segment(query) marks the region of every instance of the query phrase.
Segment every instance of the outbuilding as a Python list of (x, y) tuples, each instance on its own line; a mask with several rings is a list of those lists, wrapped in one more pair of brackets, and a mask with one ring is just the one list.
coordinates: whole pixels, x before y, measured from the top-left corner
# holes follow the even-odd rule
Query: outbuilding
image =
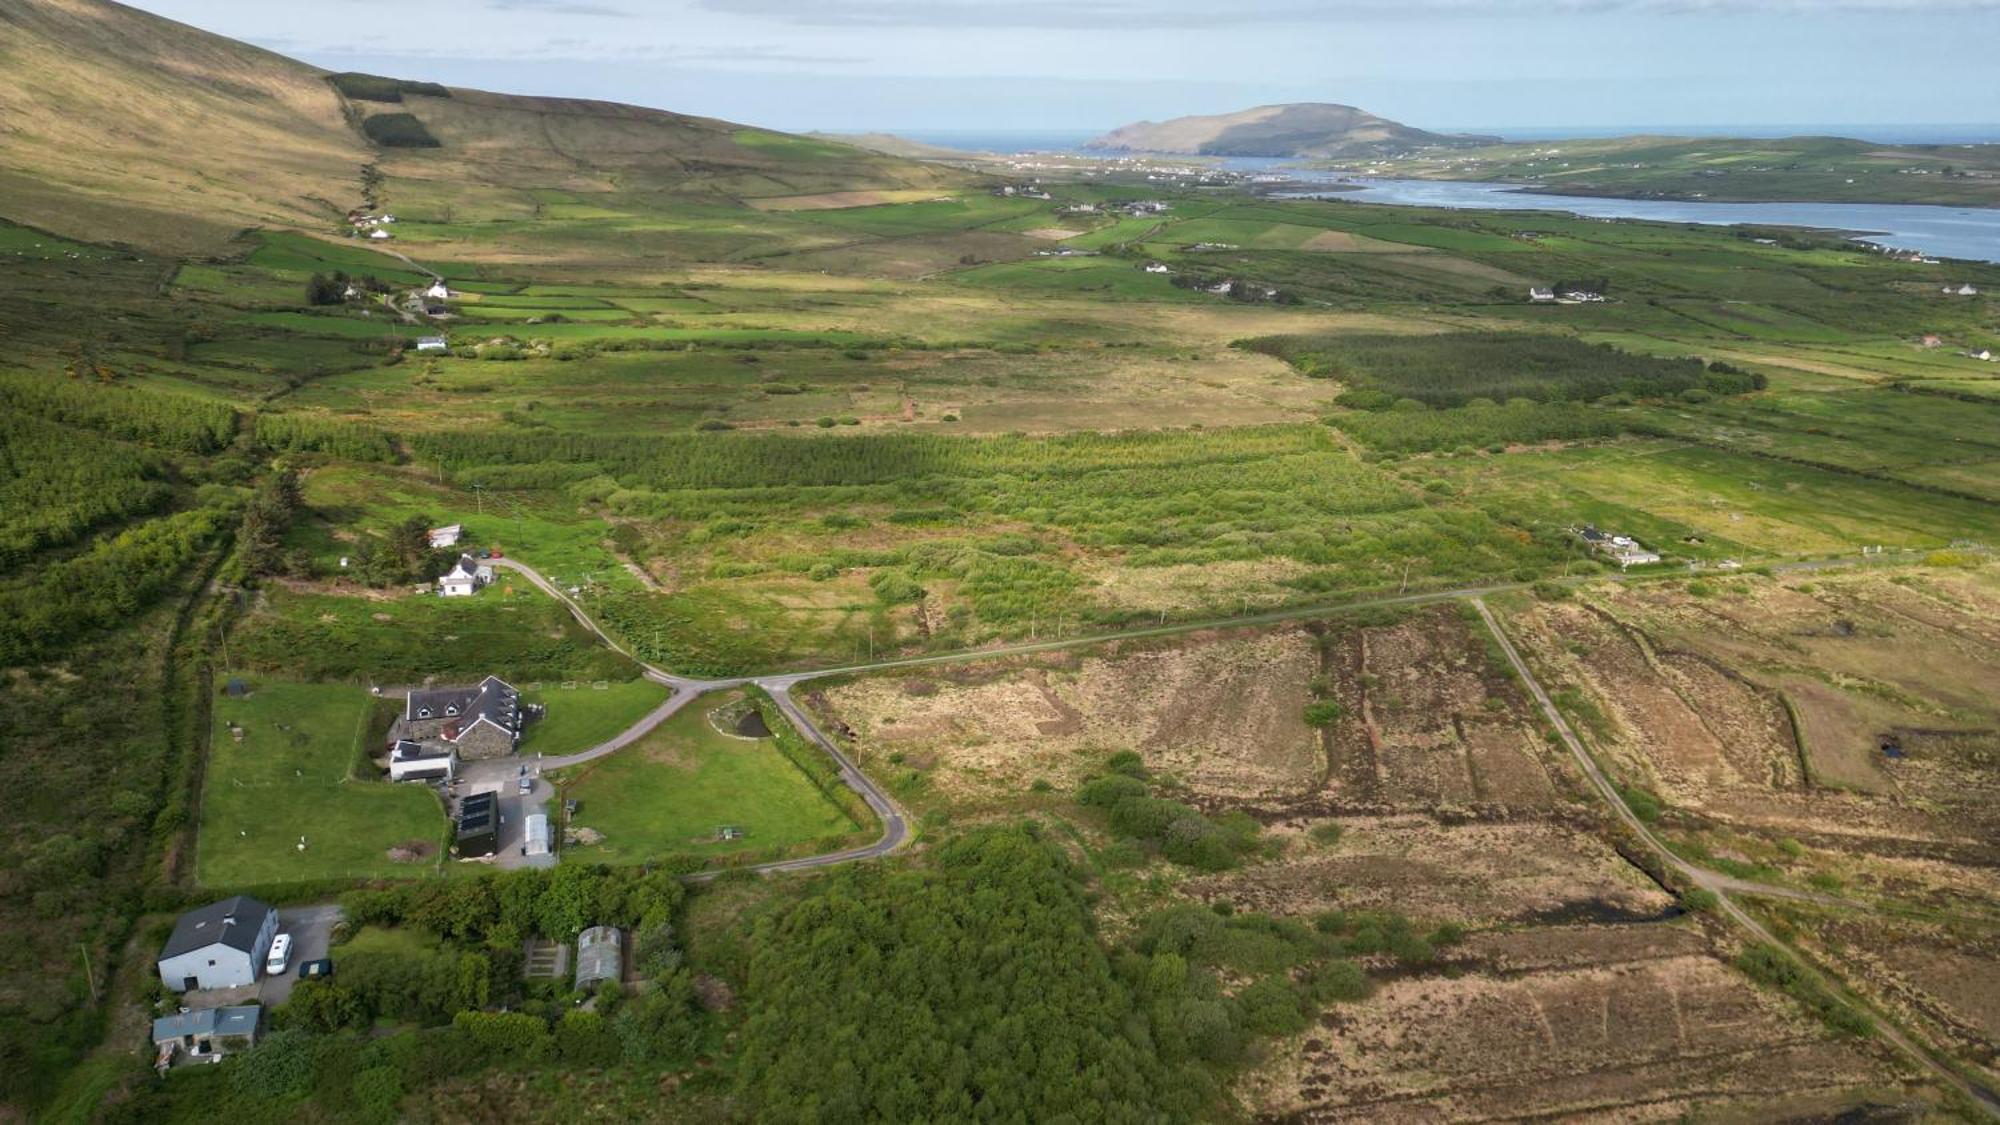
[(448, 780), (455, 774), (457, 763), (456, 751), (449, 746), (428, 745), (410, 740), (399, 740), (391, 750), (388, 763), (391, 781), (415, 781)]
[(460, 859), (482, 858), (494, 855), (498, 848), (498, 807), (496, 795), (490, 791), (468, 795), (461, 803), (457, 819), (454, 849)]
[(182, 914), (158, 959), (158, 970), (165, 987), (177, 992), (254, 985), (278, 927), (277, 913), (271, 906), (253, 898), (240, 895)]
[(623, 968), (622, 933), (616, 927), (598, 926), (584, 929), (578, 936), (575, 987), (580, 990), (591, 988), (602, 981), (622, 981)]
[(255, 1046), (262, 1010), (257, 1004), (188, 1009), (153, 1020), (152, 1037), (157, 1053), (157, 1066), (162, 1069), (171, 1065), (177, 1053), (185, 1053), (190, 1061), (199, 1062), (217, 1061), (223, 1056)]

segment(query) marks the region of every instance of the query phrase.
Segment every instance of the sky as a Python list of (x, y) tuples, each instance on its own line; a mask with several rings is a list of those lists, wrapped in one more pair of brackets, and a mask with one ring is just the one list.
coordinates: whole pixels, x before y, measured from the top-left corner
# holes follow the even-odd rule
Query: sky
[(1135, 121), (1293, 101), (1341, 102), (1428, 129), (1528, 129), (2000, 123), (2000, 0), (423, 0), (314, 0), (137, 0), (138, 7), (334, 69), (351, 69), (517, 93), (602, 98), (790, 130), (1001, 131), (1100, 130)]

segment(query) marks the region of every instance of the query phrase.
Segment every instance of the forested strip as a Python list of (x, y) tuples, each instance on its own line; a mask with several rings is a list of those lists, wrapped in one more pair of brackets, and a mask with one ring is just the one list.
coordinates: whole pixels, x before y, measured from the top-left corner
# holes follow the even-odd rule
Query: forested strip
[(1281, 357), (1309, 377), (1335, 378), (1393, 399), (1409, 398), (1437, 407), (1460, 406), (1477, 399), (1503, 401), (1520, 397), (1541, 401), (1594, 399), (1615, 394), (1656, 397), (1702, 388), (1722, 393), (1751, 389), (1762, 381), (1737, 372), (1722, 369), (1711, 378), (1701, 359), (1665, 358), (1622, 351), (1609, 345), (1586, 343), (1567, 336), (1526, 332), (1461, 332), (1427, 336), (1381, 335), (1267, 337), (1242, 343), (1245, 348)]
[(41, 549), (74, 542), (101, 525), (158, 508), (170, 496), (168, 486), (157, 478), (161, 468), (157, 459), (133, 448), (17, 411), (0, 412), (0, 572), (12, 569)]
[(0, 372), (0, 406), (83, 427), (116, 437), (196, 453), (214, 452), (226, 445), (236, 431), (237, 417), (235, 410), (224, 403), (123, 385), (74, 381), (22, 372)]
[(81, 555), (50, 566), (29, 582), (0, 592), (0, 663), (24, 663), (67, 642), (83, 631), (106, 627), (130, 618), (157, 598), (187, 565), (236, 522), (235, 513), (217, 508), (200, 508), (152, 520), (97, 543)]
[(535, 433), (448, 432), (419, 435), (412, 444), (420, 459), (458, 469), (480, 466), (549, 466), (546, 481), (525, 472), (515, 473), (514, 487), (569, 483), (578, 477), (571, 465), (588, 464), (628, 485), (656, 489), (850, 486), (954, 477), (1006, 475), (1028, 478), (1174, 465), (1242, 462), (1326, 448), (1326, 435), (1303, 425), (1208, 432), (1180, 431), (971, 438), (910, 434), (887, 434), (826, 438), (755, 434), (706, 434), (630, 437)]
[(259, 445), (276, 451), (314, 451), (356, 461), (394, 461), (394, 451), (386, 434), (375, 428), (352, 421), (298, 413), (266, 413), (255, 416), (252, 434)]

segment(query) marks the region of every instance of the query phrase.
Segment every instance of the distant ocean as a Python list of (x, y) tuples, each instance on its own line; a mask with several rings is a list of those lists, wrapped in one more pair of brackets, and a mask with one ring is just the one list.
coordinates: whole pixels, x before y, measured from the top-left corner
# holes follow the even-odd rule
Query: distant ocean
[[(1936, 144), (2000, 143), (2000, 124), (1908, 125), (1773, 124), (1765, 125), (1659, 125), (1554, 127), (1478, 126), (1436, 127), (1437, 132), (1495, 135), (1511, 141), (1537, 141), (1637, 135), (1710, 136), (1762, 138), (1794, 136), (1836, 136), (1857, 138), (1877, 143)], [(1111, 130), (1109, 126), (1101, 129), (1023, 130), (879, 130), (917, 142), (968, 151), (1007, 153), (1034, 151), (1073, 152), (1090, 140)]]

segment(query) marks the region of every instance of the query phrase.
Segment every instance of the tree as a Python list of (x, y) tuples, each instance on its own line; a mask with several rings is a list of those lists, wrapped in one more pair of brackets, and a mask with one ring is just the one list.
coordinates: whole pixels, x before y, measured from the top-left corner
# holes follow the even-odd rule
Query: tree
[(323, 1034), (343, 1028), (364, 1026), (368, 1020), (367, 1006), (353, 990), (334, 981), (310, 979), (298, 982), (286, 1004), (277, 1013), (279, 1021), (285, 1026)]

